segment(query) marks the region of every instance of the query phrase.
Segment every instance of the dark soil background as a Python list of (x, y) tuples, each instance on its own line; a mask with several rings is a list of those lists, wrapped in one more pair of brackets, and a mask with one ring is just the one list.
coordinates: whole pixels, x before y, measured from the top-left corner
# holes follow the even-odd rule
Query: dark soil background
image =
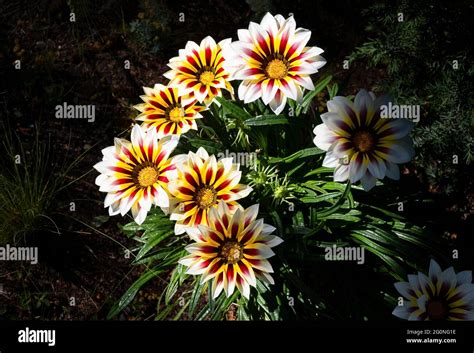
[[(132, 266), (123, 249), (133, 247), (134, 243), (121, 233), (119, 226), (128, 223), (131, 218), (109, 217), (103, 206), (104, 195), (93, 182), (97, 174), (91, 167), (101, 159), (100, 150), (112, 144), (115, 136), (126, 135), (137, 113), (131, 106), (140, 102), (141, 87), (165, 82), (166, 63), (190, 40), (199, 41), (208, 34), (217, 40), (229, 37), (236, 39), (237, 28), (247, 28), (249, 20), (260, 21), (259, 2), (231, 2), (222, 0), (196, 1), (126, 1), (122, 0), (90, 1), (70, 1), (52, 0), (12, 1), (0, 0), (0, 116), (26, 146), (33, 141), (38, 130), (41, 138), (50, 140), (51, 163), (71, 161), (82, 153), (88, 151), (67, 178), (71, 180), (86, 175), (66, 189), (54, 203), (61, 235), (46, 231), (38, 231), (28, 235), (28, 243), (40, 246), (40, 261), (38, 265), (7, 263), (0, 264), (0, 318), (9, 319), (82, 320), (104, 319), (110, 308), (143, 270), (140, 266)], [(360, 13), (371, 1), (302, 1), (294, 0), (284, 5), (274, 6), (273, 13), (294, 13), (298, 26), (312, 30), (311, 44), (323, 48), (328, 64), (321, 70), (321, 74), (332, 74), (341, 87), (340, 94), (353, 94), (361, 87), (371, 88), (376, 83), (386, 79), (386, 71), (355, 66), (346, 71), (342, 67), (343, 59), (367, 39)], [(417, 204), (416, 223), (438, 224), (437, 232), (452, 239), (454, 245), (472, 250), (472, 220), (474, 199), (471, 184), (451, 196), (438, 195), (434, 187), (418, 176), (423, 174), (411, 166), (404, 170), (401, 187), (420, 193), (435, 201), (424, 209)], [(160, 278), (149, 283), (119, 319), (139, 320), (152, 319), (156, 312), (157, 299), (167, 278)], [(65, 102), (72, 104), (93, 104), (96, 108), (96, 121), (56, 119), (54, 106)], [(15, 60), (21, 60), (21, 70), (14, 69)], [(70, 212), (70, 202), (75, 202), (75, 212)], [(71, 11), (75, 13), (76, 21), (70, 22)], [(125, 69), (127, 59), (131, 69)]]

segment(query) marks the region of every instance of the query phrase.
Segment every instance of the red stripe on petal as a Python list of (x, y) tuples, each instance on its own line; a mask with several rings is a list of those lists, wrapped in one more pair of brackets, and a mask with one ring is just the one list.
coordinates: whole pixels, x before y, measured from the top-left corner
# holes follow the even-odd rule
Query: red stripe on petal
[(215, 247), (209, 246), (202, 246), (198, 249), (202, 252), (206, 254), (210, 254), (215, 253), (217, 249)]
[(188, 225), (190, 222), (192, 218), (192, 216), (191, 216), (187, 217), (187, 218), (183, 220), (183, 225)]
[(200, 67), (198, 63), (197, 63), (193, 57), (188, 55), (186, 58), (187, 61), (197, 70), (199, 70)]
[(209, 273), (212, 274), (216, 273), (220, 268), (222, 265), (223, 264), (221, 260), (217, 261), (209, 270)]
[(250, 274), (248, 267), (242, 262), (238, 262), (238, 266), (240, 270), (245, 276), (249, 276)]
[(208, 232), (208, 235), (210, 239), (218, 243), (222, 242), (221, 241), (220, 237), (215, 233), (213, 232)]
[(231, 230), (231, 234), (236, 237), (238, 233), (239, 228), (238, 224), (233, 224)]
[(223, 194), (225, 195), (221, 195), (217, 198), (219, 198), (219, 200), (228, 201), (231, 197), (231, 195), (227, 194)]
[(290, 58), (295, 52), (298, 46), (299, 45), (295, 43), (295, 44), (292, 45), (288, 51), (287, 55), (286, 53), (286, 58)]
[(193, 208), (194, 208), (195, 204), (194, 203), (191, 203), (184, 205), (184, 212), (187, 212)]
[[(122, 151), (127, 157), (127, 158), (135, 164), (139, 164), (139, 163), (133, 154), (126, 148), (122, 146), (121, 152)], [(128, 162), (124, 161), (126, 164), (130, 164)]]
[(193, 55), (194, 53), (195, 59), (196, 57), (199, 61), (199, 67), (201, 67), (205, 66), (204, 63), (201, 62), (200, 56), (198, 52), (194, 49), (192, 51)]
[(211, 65), (212, 55), (211, 49), (210, 47), (206, 47), (205, 49), (205, 53), (206, 63), (207, 65)]
[(112, 185), (119, 185), (132, 182), (132, 180), (128, 178), (119, 178), (121, 179), (117, 179), (112, 182)]
[(234, 276), (234, 272), (233, 267), (232, 265), (229, 265), (227, 271), (227, 278), (228, 282), (232, 281)]
[(110, 169), (116, 172), (126, 174), (131, 174), (131, 172), (130, 171), (120, 167), (111, 167)]
[(259, 250), (258, 249), (248, 248), (244, 248), (244, 254), (250, 256), (256, 256), (260, 254)]
[(188, 82), (186, 86), (187, 88), (191, 88), (198, 84), (198, 81), (197, 80), (193, 80), (193, 81)]
[(229, 224), (229, 220), (226, 214), (223, 215), (221, 220), (225, 228), (227, 228)]
[(164, 158), (164, 157), (166, 153), (165, 151), (161, 151), (157, 157), (155, 161), (155, 164), (158, 165), (161, 163)]
[(192, 196), (194, 195), (194, 192), (188, 188), (181, 186), (182, 187), (178, 187), (178, 191), (182, 193), (187, 195)]
[(199, 209), (196, 214), (195, 225), (201, 224), (203, 214), (203, 210), (201, 209)]
[(208, 184), (210, 183), (213, 171), (211, 168), (208, 168), (206, 174), (206, 181), (203, 183)]
[(148, 154), (148, 160), (152, 161), (153, 157), (154, 148), (153, 143), (150, 143), (148, 147), (148, 151), (147, 156)]
[(284, 34), (283, 32), (281, 39), (279, 47), (279, 53), (282, 54), (283, 54), (288, 42), (289, 37), (288, 32), (287, 30)]
[(168, 183), (169, 181), (169, 179), (165, 176), (160, 176), (159, 175), (158, 180), (164, 183)]
[(165, 168), (161, 170), (161, 173), (163, 173), (167, 171), (174, 170), (176, 169), (176, 165), (172, 164), (170, 165)]
[(240, 242), (244, 244), (249, 240), (251, 239), (254, 234), (254, 231), (250, 231), (246, 233), (243, 237)]
[(216, 189), (218, 191), (223, 189), (228, 186), (231, 182), (231, 180), (225, 180), (224, 182), (219, 185)]
[(192, 169), (193, 167), (193, 169), (196, 173), (198, 175), (198, 179), (200, 179), (200, 171), (197, 165), (193, 164)]
[(170, 102), (168, 97), (164, 91), (162, 91), (158, 94), (160, 94), (160, 96), (163, 100), (163, 101), (169, 105), (171, 105), (171, 102)]
[(188, 173), (184, 173), (185, 180), (190, 184), (195, 187), (197, 187), (198, 186), (195, 180), (192, 176), (192, 175)]
[(223, 175), (224, 171), (224, 169), (223, 168), (219, 168), (217, 171), (216, 176), (216, 180), (217, 180)]
[(208, 267), (211, 262), (211, 259), (207, 259), (207, 260), (201, 262), (199, 266), (201, 269), (204, 268)]
[(217, 222), (214, 222), (214, 227), (218, 232), (223, 233), (224, 231), (222, 225), (219, 221), (215, 221)]
[(182, 72), (185, 73), (192, 75), (195, 75), (195, 72), (194, 72), (188, 68), (183, 66), (181, 66), (176, 69)]

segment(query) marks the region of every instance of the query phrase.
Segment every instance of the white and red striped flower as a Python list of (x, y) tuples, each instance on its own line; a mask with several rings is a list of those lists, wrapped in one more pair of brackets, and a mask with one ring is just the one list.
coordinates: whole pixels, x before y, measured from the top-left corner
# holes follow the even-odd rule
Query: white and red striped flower
[(344, 182), (348, 179), (353, 183), (360, 180), (364, 189), (369, 191), (375, 184), (377, 179), (382, 179), (386, 176), (398, 181), (400, 173), (397, 164), (406, 163), (414, 156), (413, 142), (409, 134), (415, 124), (405, 119), (394, 119), (382, 118), (380, 113), (382, 105), (387, 105), (389, 101), (387, 96), (376, 98), (374, 94), (361, 89), (356, 96), (354, 102), (344, 97), (336, 97), (327, 103), (328, 112), (321, 115), (322, 123), (314, 129), (315, 136), (314, 141), (315, 145), (327, 152), (322, 166), (335, 168), (334, 181)]
[(236, 286), (244, 297), (249, 298), (250, 292), (250, 286), (256, 287), (256, 279), (258, 278), (273, 285), (274, 281), (270, 274), (273, 270), (271, 265), (267, 259), (275, 255), (271, 248), (281, 243), (282, 239), (272, 234), (276, 228), (264, 223), (263, 219), (257, 219), (259, 205), (254, 205), (244, 210), (238, 209), (232, 214), (225, 202), (221, 201), (217, 207), (210, 210), (208, 226), (200, 225), (196, 228), (188, 230), (188, 234), (195, 242), (185, 248), (190, 254), (178, 262), (188, 267), (187, 273), (195, 275), (202, 275), (201, 283), (212, 280), (212, 292), (215, 299), (223, 290), (228, 297), (233, 293)]
[(186, 92), (192, 94), (197, 98), (199, 102), (203, 102), (208, 106), (216, 96), (222, 96), (222, 89), (227, 90), (233, 94), (233, 89), (229, 82), (230, 78), (230, 74), (223, 66), (224, 62), (224, 58), (222, 54), (222, 49), (230, 43), (231, 39), (226, 39), (216, 43), (212, 37), (208, 36), (201, 41), (200, 45), (192, 41), (188, 41), (184, 49), (179, 50), (179, 56), (170, 59), (168, 66), (172, 69), (163, 75), (170, 80), (170, 85), (176, 85)]
[(217, 161), (214, 155), (210, 156), (202, 146), (196, 153), (190, 152), (186, 155), (177, 155), (173, 160), (177, 168), (178, 176), (167, 185), (170, 195), (170, 206), (171, 220), (175, 220), (175, 234), (183, 234), (188, 227), (194, 227), (200, 224), (208, 225), (208, 212), (222, 200), (226, 203), (230, 211), (234, 211), (241, 206), (236, 201), (248, 195), (253, 190), (249, 186), (239, 183), (241, 176), (239, 165), (234, 163), (232, 158), (223, 158)]
[(420, 272), (416, 275), (408, 275), (408, 282), (396, 282), (395, 286), (398, 292), (404, 297), (403, 304), (398, 306), (393, 310), (392, 314), (400, 318), (409, 320), (422, 321), (457, 320), (470, 321), (474, 321), (474, 285), (472, 282), (472, 271), (463, 271), (456, 274), (452, 266), (443, 272), (436, 261), (431, 259), (428, 276)]
[(102, 150), (103, 160), (93, 167), (101, 173), (96, 179), (96, 184), (100, 187), (100, 191), (108, 193), (105, 198), (104, 206), (109, 208), (109, 215), (120, 214), (124, 215), (131, 209), (134, 220), (139, 224), (144, 221), (148, 212), (153, 204), (165, 208), (169, 207), (169, 197), (166, 190), (168, 182), (177, 175), (175, 166), (171, 162), (169, 156), (178, 143), (178, 136), (168, 136), (158, 140), (156, 130), (145, 131), (138, 125), (134, 125), (131, 134), (131, 142), (124, 139), (115, 138), (115, 144)]
[(326, 62), (324, 58), (319, 55), (324, 51), (317, 47), (306, 47), (312, 32), (302, 28), (297, 28), (293, 17), (285, 19), (280, 15), (273, 16), (268, 12), (259, 24), (251, 22), (248, 30), (242, 29), (238, 31), (239, 41), (233, 42), (224, 52), (226, 61), (224, 66), (233, 74), (233, 78), (243, 80), (239, 87), (238, 94), (240, 99), (247, 103), (254, 101), (261, 97), (264, 103), (269, 106), (278, 115), (284, 108), (288, 98), (301, 102), (303, 95), (302, 89), (313, 90), (314, 86), (310, 76), (318, 71)]
[(206, 109), (204, 106), (200, 106), (194, 96), (185, 94), (178, 88), (157, 84), (152, 88), (144, 87), (145, 95), (140, 96), (144, 103), (133, 106), (142, 113), (136, 117), (136, 121), (143, 121), (142, 126), (146, 129), (156, 129), (158, 138), (168, 135), (181, 135), (192, 129), (197, 130), (196, 119), (202, 118), (200, 112)]

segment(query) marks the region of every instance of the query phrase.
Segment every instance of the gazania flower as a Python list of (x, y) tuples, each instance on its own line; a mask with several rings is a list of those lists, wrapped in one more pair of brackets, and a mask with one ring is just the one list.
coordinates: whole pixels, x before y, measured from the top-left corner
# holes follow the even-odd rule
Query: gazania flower
[(235, 201), (248, 195), (253, 189), (246, 185), (239, 184), (241, 177), (238, 164), (234, 164), (232, 158), (224, 158), (217, 161), (214, 155), (210, 156), (202, 146), (196, 153), (190, 152), (186, 155), (175, 156), (173, 163), (177, 165), (178, 177), (170, 182), (168, 188), (171, 197), (170, 202), (171, 219), (176, 220), (175, 227), (175, 234), (183, 234), (186, 228), (208, 223), (208, 213), (210, 209), (217, 206), (218, 202), (222, 200), (227, 204), (230, 211), (235, 211), (240, 205)]
[(317, 126), (314, 130), (315, 135), (314, 142), (321, 149), (328, 151), (323, 162), (323, 166), (335, 168), (334, 180), (342, 182), (348, 179), (353, 183), (360, 180), (364, 189), (369, 191), (375, 184), (377, 179), (382, 179), (386, 176), (395, 180), (399, 180), (399, 171), (398, 164), (410, 161), (414, 154), (412, 139), (408, 135), (415, 124), (405, 119), (391, 119), (381, 118), (380, 114), (381, 106), (388, 104), (388, 98), (384, 96), (376, 99), (373, 93), (361, 89), (355, 97), (354, 103), (344, 97), (336, 97), (327, 103), (328, 112), (321, 115), (323, 123)]
[(185, 248), (190, 254), (178, 262), (188, 267), (187, 273), (195, 275), (202, 275), (201, 283), (212, 280), (212, 289), (213, 297), (216, 298), (224, 290), (228, 297), (234, 292), (235, 286), (248, 299), (250, 292), (250, 286), (256, 287), (256, 277), (268, 283), (273, 284), (273, 279), (270, 274), (274, 271), (267, 259), (275, 254), (271, 248), (281, 243), (282, 239), (271, 234), (276, 229), (272, 226), (263, 223), (263, 219), (257, 219), (259, 205), (254, 205), (244, 210), (238, 209), (232, 216), (226, 203), (221, 201), (217, 208), (211, 209), (209, 213), (209, 226), (200, 225), (197, 229), (189, 229), (188, 233), (195, 242)]
[(133, 106), (142, 113), (135, 119), (143, 122), (142, 127), (149, 129), (156, 129), (158, 138), (168, 135), (180, 135), (185, 133), (191, 129), (197, 130), (197, 125), (195, 119), (202, 118), (200, 112), (206, 108), (197, 104), (197, 100), (193, 97), (188, 95), (184, 95), (178, 88), (165, 86), (158, 84), (153, 88), (144, 87), (145, 95), (140, 96), (144, 103)]
[(216, 96), (222, 96), (221, 90), (225, 89), (233, 93), (233, 89), (229, 82), (230, 74), (223, 68), (224, 58), (222, 54), (222, 49), (230, 43), (230, 39), (223, 40), (216, 44), (213, 38), (209, 36), (201, 41), (200, 45), (192, 41), (188, 41), (184, 49), (179, 50), (179, 56), (171, 59), (168, 65), (171, 69), (163, 75), (170, 80), (170, 85), (177, 85), (187, 93), (192, 93), (199, 101), (209, 105)]
[(231, 72), (235, 71), (233, 78), (243, 80), (238, 91), (239, 98), (246, 104), (262, 97), (264, 103), (268, 105), (278, 115), (284, 108), (288, 98), (301, 102), (303, 96), (302, 87), (312, 91), (315, 87), (309, 75), (316, 73), (326, 62), (319, 54), (323, 53), (323, 49), (316, 47), (306, 47), (311, 35), (310, 31), (297, 27), (293, 17), (285, 19), (280, 15), (273, 16), (268, 12), (259, 24), (251, 22), (248, 30), (242, 29), (238, 31), (239, 41), (231, 43), (230, 48), (225, 50), (226, 66)]
[(457, 274), (451, 266), (443, 272), (435, 260), (431, 260), (428, 276), (420, 272), (416, 275), (408, 275), (408, 282), (401, 282), (395, 283), (396, 290), (405, 298), (402, 306), (397, 306), (393, 311), (393, 315), (403, 319), (427, 321), (442, 320), (474, 320), (474, 284), (472, 283), (472, 271), (463, 271)]
[(139, 125), (134, 125), (131, 134), (131, 141), (115, 138), (115, 145), (102, 150), (103, 160), (93, 167), (101, 173), (96, 179), (96, 183), (102, 192), (108, 192), (103, 206), (109, 207), (109, 215), (115, 215), (119, 213), (125, 215), (130, 209), (135, 220), (139, 225), (144, 221), (148, 212), (153, 204), (164, 208), (169, 207), (169, 199), (166, 189), (167, 183), (176, 176), (176, 169), (169, 158), (170, 154), (178, 143), (178, 136), (168, 136), (158, 141), (155, 129), (146, 133)]

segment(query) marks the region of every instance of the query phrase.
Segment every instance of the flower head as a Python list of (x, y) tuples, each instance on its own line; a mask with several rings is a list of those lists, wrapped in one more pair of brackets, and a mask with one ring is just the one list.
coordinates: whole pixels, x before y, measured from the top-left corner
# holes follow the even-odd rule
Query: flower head
[(248, 30), (242, 29), (238, 31), (239, 41), (233, 42), (225, 51), (226, 64), (235, 79), (243, 80), (238, 91), (239, 98), (246, 103), (252, 102), (261, 97), (265, 103), (278, 115), (284, 108), (288, 98), (301, 102), (303, 95), (302, 88), (313, 90), (314, 86), (310, 76), (318, 71), (326, 62), (320, 55), (324, 51), (317, 47), (306, 47), (311, 35), (310, 31), (297, 27), (293, 17), (285, 19), (280, 15), (273, 16), (268, 12), (259, 24), (251, 22)]
[(165, 208), (169, 207), (169, 199), (166, 189), (167, 183), (176, 176), (176, 170), (169, 157), (179, 141), (177, 136), (168, 136), (158, 141), (155, 129), (145, 133), (139, 125), (135, 125), (132, 130), (130, 142), (124, 139), (115, 138), (115, 144), (102, 150), (103, 160), (93, 167), (101, 173), (96, 179), (96, 183), (102, 192), (107, 192), (104, 204), (105, 207), (109, 207), (109, 215), (115, 215), (119, 213), (125, 215), (130, 209), (135, 220), (139, 225), (144, 221), (148, 212), (153, 204)]
[(222, 95), (221, 89), (229, 90), (232, 94), (233, 89), (229, 82), (230, 76), (229, 72), (225, 70), (223, 66), (224, 60), (222, 53), (222, 49), (230, 43), (231, 39), (226, 39), (216, 43), (212, 37), (208, 36), (201, 41), (200, 45), (192, 41), (188, 41), (184, 49), (179, 50), (179, 56), (171, 59), (168, 65), (171, 69), (163, 75), (170, 80), (170, 85), (177, 85), (187, 93), (191, 93), (197, 98), (199, 102), (204, 102), (207, 106), (213, 101), (214, 97)]
[(191, 129), (197, 130), (196, 119), (202, 118), (200, 112), (206, 108), (197, 104), (197, 100), (193, 97), (185, 94), (177, 88), (156, 84), (154, 88), (143, 87), (145, 94), (140, 98), (145, 102), (134, 107), (142, 113), (135, 119), (143, 122), (142, 127), (149, 129), (156, 129), (158, 138), (168, 135), (180, 135), (185, 133)]
[(253, 189), (246, 185), (239, 184), (241, 177), (238, 164), (234, 164), (232, 158), (224, 158), (217, 161), (214, 155), (210, 156), (202, 146), (196, 153), (190, 152), (186, 155), (175, 156), (173, 162), (176, 163), (178, 175), (175, 180), (170, 181), (168, 188), (171, 197), (170, 204), (171, 219), (177, 221), (175, 225), (175, 234), (183, 234), (187, 228), (201, 224), (208, 225), (208, 212), (217, 205), (221, 200), (225, 202), (231, 212), (235, 211), (240, 205), (235, 201), (248, 195)]
[(375, 184), (377, 179), (382, 179), (386, 176), (394, 180), (399, 180), (399, 169), (397, 164), (410, 161), (414, 154), (412, 139), (408, 135), (415, 124), (405, 119), (386, 119), (381, 117), (380, 112), (382, 106), (388, 104), (388, 97), (384, 96), (376, 99), (373, 93), (361, 89), (356, 96), (353, 103), (345, 97), (336, 97), (327, 103), (328, 112), (321, 115), (323, 123), (317, 126), (314, 130), (315, 135), (314, 144), (327, 152), (322, 166), (335, 168), (334, 180), (342, 182), (348, 179), (353, 183), (360, 180), (365, 190), (370, 190)]
[(217, 207), (210, 210), (208, 226), (201, 225), (196, 229), (188, 229), (188, 233), (195, 242), (185, 249), (191, 254), (178, 261), (188, 267), (187, 273), (195, 275), (202, 275), (202, 283), (212, 280), (212, 291), (214, 299), (224, 290), (227, 296), (231, 295), (236, 287), (248, 299), (250, 292), (250, 286), (256, 287), (256, 277), (272, 285), (274, 281), (270, 274), (274, 271), (267, 259), (275, 254), (271, 248), (281, 243), (282, 239), (272, 234), (275, 228), (264, 223), (262, 218), (257, 220), (259, 205), (254, 205), (244, 210), (238, 209), (233, 215), (225, 202), (221, 201)]
[(428, 321), (443, 320), (474, 320), (474, 284), (472, 283), (472, 271), (463, 271), (457, 274), (452, 267), (442, 271), (436, 261), (431, 260), (428, 276), (420, 272), (416, 275), (408, 275), (408, 282), (399, 282), (395, 283), (395, 288), (405, 299), (402, 306), (397, 306), (393, 311), (393, 315), (403, 319)]

